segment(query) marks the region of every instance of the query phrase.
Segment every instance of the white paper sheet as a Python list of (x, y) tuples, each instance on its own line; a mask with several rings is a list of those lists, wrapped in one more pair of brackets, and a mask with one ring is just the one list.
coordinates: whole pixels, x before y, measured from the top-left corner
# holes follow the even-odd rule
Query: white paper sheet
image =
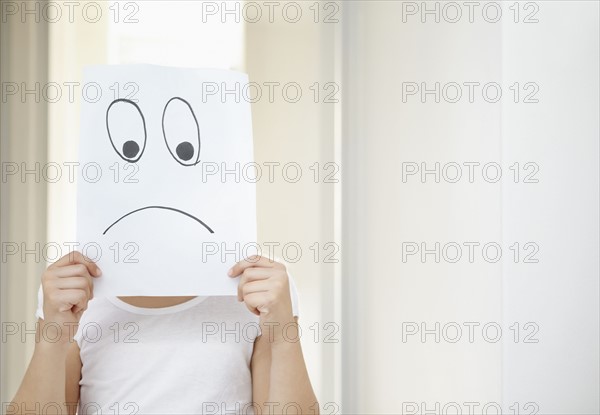
[(97, 262), (104, 274), (94, 282), (94, 295), (236, 295), (238, 280), (226, 276), (229, 267), (245, 256), (256, 253), (256, 207), (254, 178), (252, 174), (253, 151), (250, 104), (244, 95), (248, 81), (247, 75), (238, 72), (213, 69), (185, 69), (143, 65), (93, 66), (84, 71), (85, 98), (82, 104), (78, 190), (77, 229), (79, 250)]

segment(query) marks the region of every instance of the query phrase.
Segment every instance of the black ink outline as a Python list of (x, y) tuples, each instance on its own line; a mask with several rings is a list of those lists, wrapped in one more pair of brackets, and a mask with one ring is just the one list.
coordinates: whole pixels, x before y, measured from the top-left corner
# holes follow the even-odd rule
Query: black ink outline
[(154, 208), (158, 209), (162, 209), (174, 211), (180, 213), (193, 219), (205, 227), (210, 233), (215, 233), (212, 229), (202, 221), (196, 217), (188, 213), (178, 209), (170, 207), (162, 206), (147, 206), (140, 208), (136, 209), (124, 215), (109, 226), (106, 229), (103, 233), (103, 235), (107, 233), (107, 231), (117, 223), (126, 217), (132, 214), (142, 210)]
[[(176, 161), (180, 164), (184, 166), (192, 166), (197, 165), (200, 161), (201, 139), (199, 126), (198, 121), (192, 107), (189, 102), (184, 99), (180, 97), (173, 97), (166, 103), (163, 111), (162, 120), (161, 124), (162, 124), (163, 137), (166, 145), (169, 152)], [(191, 163), (185, 163), (179, 160), (179, 159), (173, 152), (167, 140), (165, 129), (165, 123), (164, 125), (166, 111), (169, 104), (174, 100), (179, 100), (186, 104), (188, 107), (196, 124), (197, 129), (198, 145), (198, 149), (197, 154), (196, 161)]]
[[(122, 98), (112, 101), (108, 107), (106, 113), (106, 126), (109, 139), (113, 148), (118, 155), (124, 160), (131, 163), (136, 163), (140, 159), (142, 155), (145, 150), (147, 141), (147, 132), (145, 118), (139, 106), (134, 102), (128, 99)], [(140, 153), (137, 158), (133, 159), (128, 159), (124, 157), (121, 153), (116, 147), (114, 143), (110, 132), (109, 123), (109, 112), (112, 106), (118, 102), (125, 102), (131, 104), (136, 108), (140, 115), (142, 119), (144, 130), (144, 141)]]

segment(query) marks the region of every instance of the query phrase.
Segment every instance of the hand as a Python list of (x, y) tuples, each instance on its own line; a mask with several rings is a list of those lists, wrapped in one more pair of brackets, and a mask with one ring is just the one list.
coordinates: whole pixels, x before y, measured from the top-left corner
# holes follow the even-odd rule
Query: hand
[(228, 275), (233, 278), (241, 275), (238, 287), (238, 301), (244, 301), (249, 310), (260, 317), (261, 328), (273, 331), (271, 338), (275, 341), (280, 340), (283, 335), (282, 330), (286, 328), (290, 323), (295, 324), (292, 309), (288, 276), (285, 266), (268, 258), (259, 256), (252, 256), (237, 263), (229, 270)]
[(83, 313), (87, 308), (88, 303), (93, 297), (93, 277), (99, 277), (102, 273), (95, 263), (77, 251), (73, 251), (51, 264), (42, 275), (42, 284), (44, 296), (43, 304), (44, 324), (55, 323), (65, 332), (68, 327), (67, 323), (78, 323)]

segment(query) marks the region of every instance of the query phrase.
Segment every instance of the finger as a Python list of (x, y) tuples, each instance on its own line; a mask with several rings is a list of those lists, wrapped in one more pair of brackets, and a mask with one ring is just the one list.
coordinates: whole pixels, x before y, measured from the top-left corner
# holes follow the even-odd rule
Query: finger
[(254, 255), (236, 263), (228, 272), (228, 276), (235, 277), (241, 274), (245, 269), (253, 267), (261, 267), (270, 268), (274, 267), (277, 263), (269, 258), (261, 256)]
[(267, 279), (275, 275), (275, 269), (269, 268), (259, 267), (261, 268), (248, 268), (243, 271), (241, 275), (240, 284), (254, 281), (263, 280)]
[(90, 274), (97, 277), (101, 275), (101, 271), (95, 262), (86, 257), (78, 251), (72, 251), (59, 259), (54, 263), (49, 266), (49, 268), (53, 268), (60, 267), (68, 265), (76, 264), (80, 264), (85, 265), (88, 269)]
[(90, 295), (90, 299), (93, 295), (93, 281), (88, 269), (85, 265), (81, 264), (76, 264), (72, 265), (69, 265), (57, 268), (52, 270), (53, 274), (60, 278), (60, 279), (74, 277), (83, 277), (87, 282), (89, 287)]
[(59, 307), (59, 311), (70, 311), (72, 308), (75, 313), (81, 310), (84, 310), (87, 306), (87, 295), (84, 290), (76, 289), (69, 289), (67, 290), (63, 290), (61, 298), (61, 306)]
[(238, 301), (242, 301), (242, 292), (244, 285), (250, 282), (255, 281), (267, 279), (272, 275), (274, 268), (246, 268), (243, 272), (238, 285)]
[(81, 264), (71, 264), (73, 265), (68, 265), (60, 267), (53, 269), (51, 274), (56, 276), (60, 278), (71, 277), (91, 277), (89, 270), (85, 265)]
[(61, 278), (57, 281), (56, 287), (62, 290), (73, 289), (80, 289), (85, 291), (89, 299), (91, 299), (92, 289), (89, 283), (88, 279), (81, 277), (67, 277)]
[(271, 285), (268, 281), (262, 280), (260, 281), (256, 281), (249, 283), (245, 284), (242, 290), (242, 294), (244, 298), (248, 295), (251, 294), (261, 292), (267, 292), (271, 289)]
[(265, 294), (262, 292), (252, 293), (247, 295), (244, 302), (249, 311), (258, 316), (260, 316), (260, 312), (257, 308), (266, 301), (264, 298)]

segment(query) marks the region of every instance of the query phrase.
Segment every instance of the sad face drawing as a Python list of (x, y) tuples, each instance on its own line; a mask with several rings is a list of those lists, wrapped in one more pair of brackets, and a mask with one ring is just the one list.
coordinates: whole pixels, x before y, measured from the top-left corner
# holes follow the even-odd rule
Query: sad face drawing
[[(96, 260), (104, 275), (95, 282), (95, 294), (125, 296), (236, 295), (236, 282), (223, 277), (231, 265), (243, 258), (256, 242), (256, 204), (255, 183), (244, 179), (240, 172), (254, 162), (250, 103), (230, 91), (242, 90), (249, 82), (247, 74), (222, 69), (187, 69), (145, 65), (101, 65), (85, 68), (84, 82), (96, 85), (99, 99), (82, 102), (79, 164), (96, 166), (101, 173), (98, 180), (80, 180), (77, 184), (77, 241), (83, 253)], [(124, 94), (124, 85), (136, 84), (135, 94)], [(209, 83), (212, 94), (203, 93)], [(86, 251), (85, 245), (96, 248)]]
[[(200, 129), (196, 116), (191, 106), (185, 99), (178, 97), (173, 97), (165, 105), (162, 117), (162, 132), (166, 148), (175, 161), (183, 166), (190, 167), (196, 166), (200, 161), (201, 140)], [(117, 99), (110, 104), (106, 112), (106, 126), (108, 137), (112, 146), (119, 157), (129, 163), (137, 163), (143, 155), (148, 139), (145, 119), (142, 111), (136, 103), (128, 99)], [(131, 117), (131, 123), (136, 126), (136, 134), (123, 140), (122, 148), (118, 149), (113, 138), (115, 131), (111, 134), (111, 118), (117, 117), (116, 112), (123, 112), (122, 116)], [(184, 215), (194, 220), (207, 229), (211, 233), (215, 233), (205, 222), (190, 213), (186, 212), (175, 207), (151, 205), (138, 208), (126, 213), (111, 224), (104, 230), (103, 234), (107, 233), (110, 229), (122, 220), (129, 216), (146, 209), (163, 209)], [(177, 122), (177, 116), (189, 112), (188, 116), (184, 118), (188, 124), (187, 128), (183, 128), (184, 134), (175, 140), (177, 144), (173, 152), (168, 136), (182, 134), (178, 131), (169, 130), (170, 124)], [(183, 129), (179, 123), (178, 130)]]

